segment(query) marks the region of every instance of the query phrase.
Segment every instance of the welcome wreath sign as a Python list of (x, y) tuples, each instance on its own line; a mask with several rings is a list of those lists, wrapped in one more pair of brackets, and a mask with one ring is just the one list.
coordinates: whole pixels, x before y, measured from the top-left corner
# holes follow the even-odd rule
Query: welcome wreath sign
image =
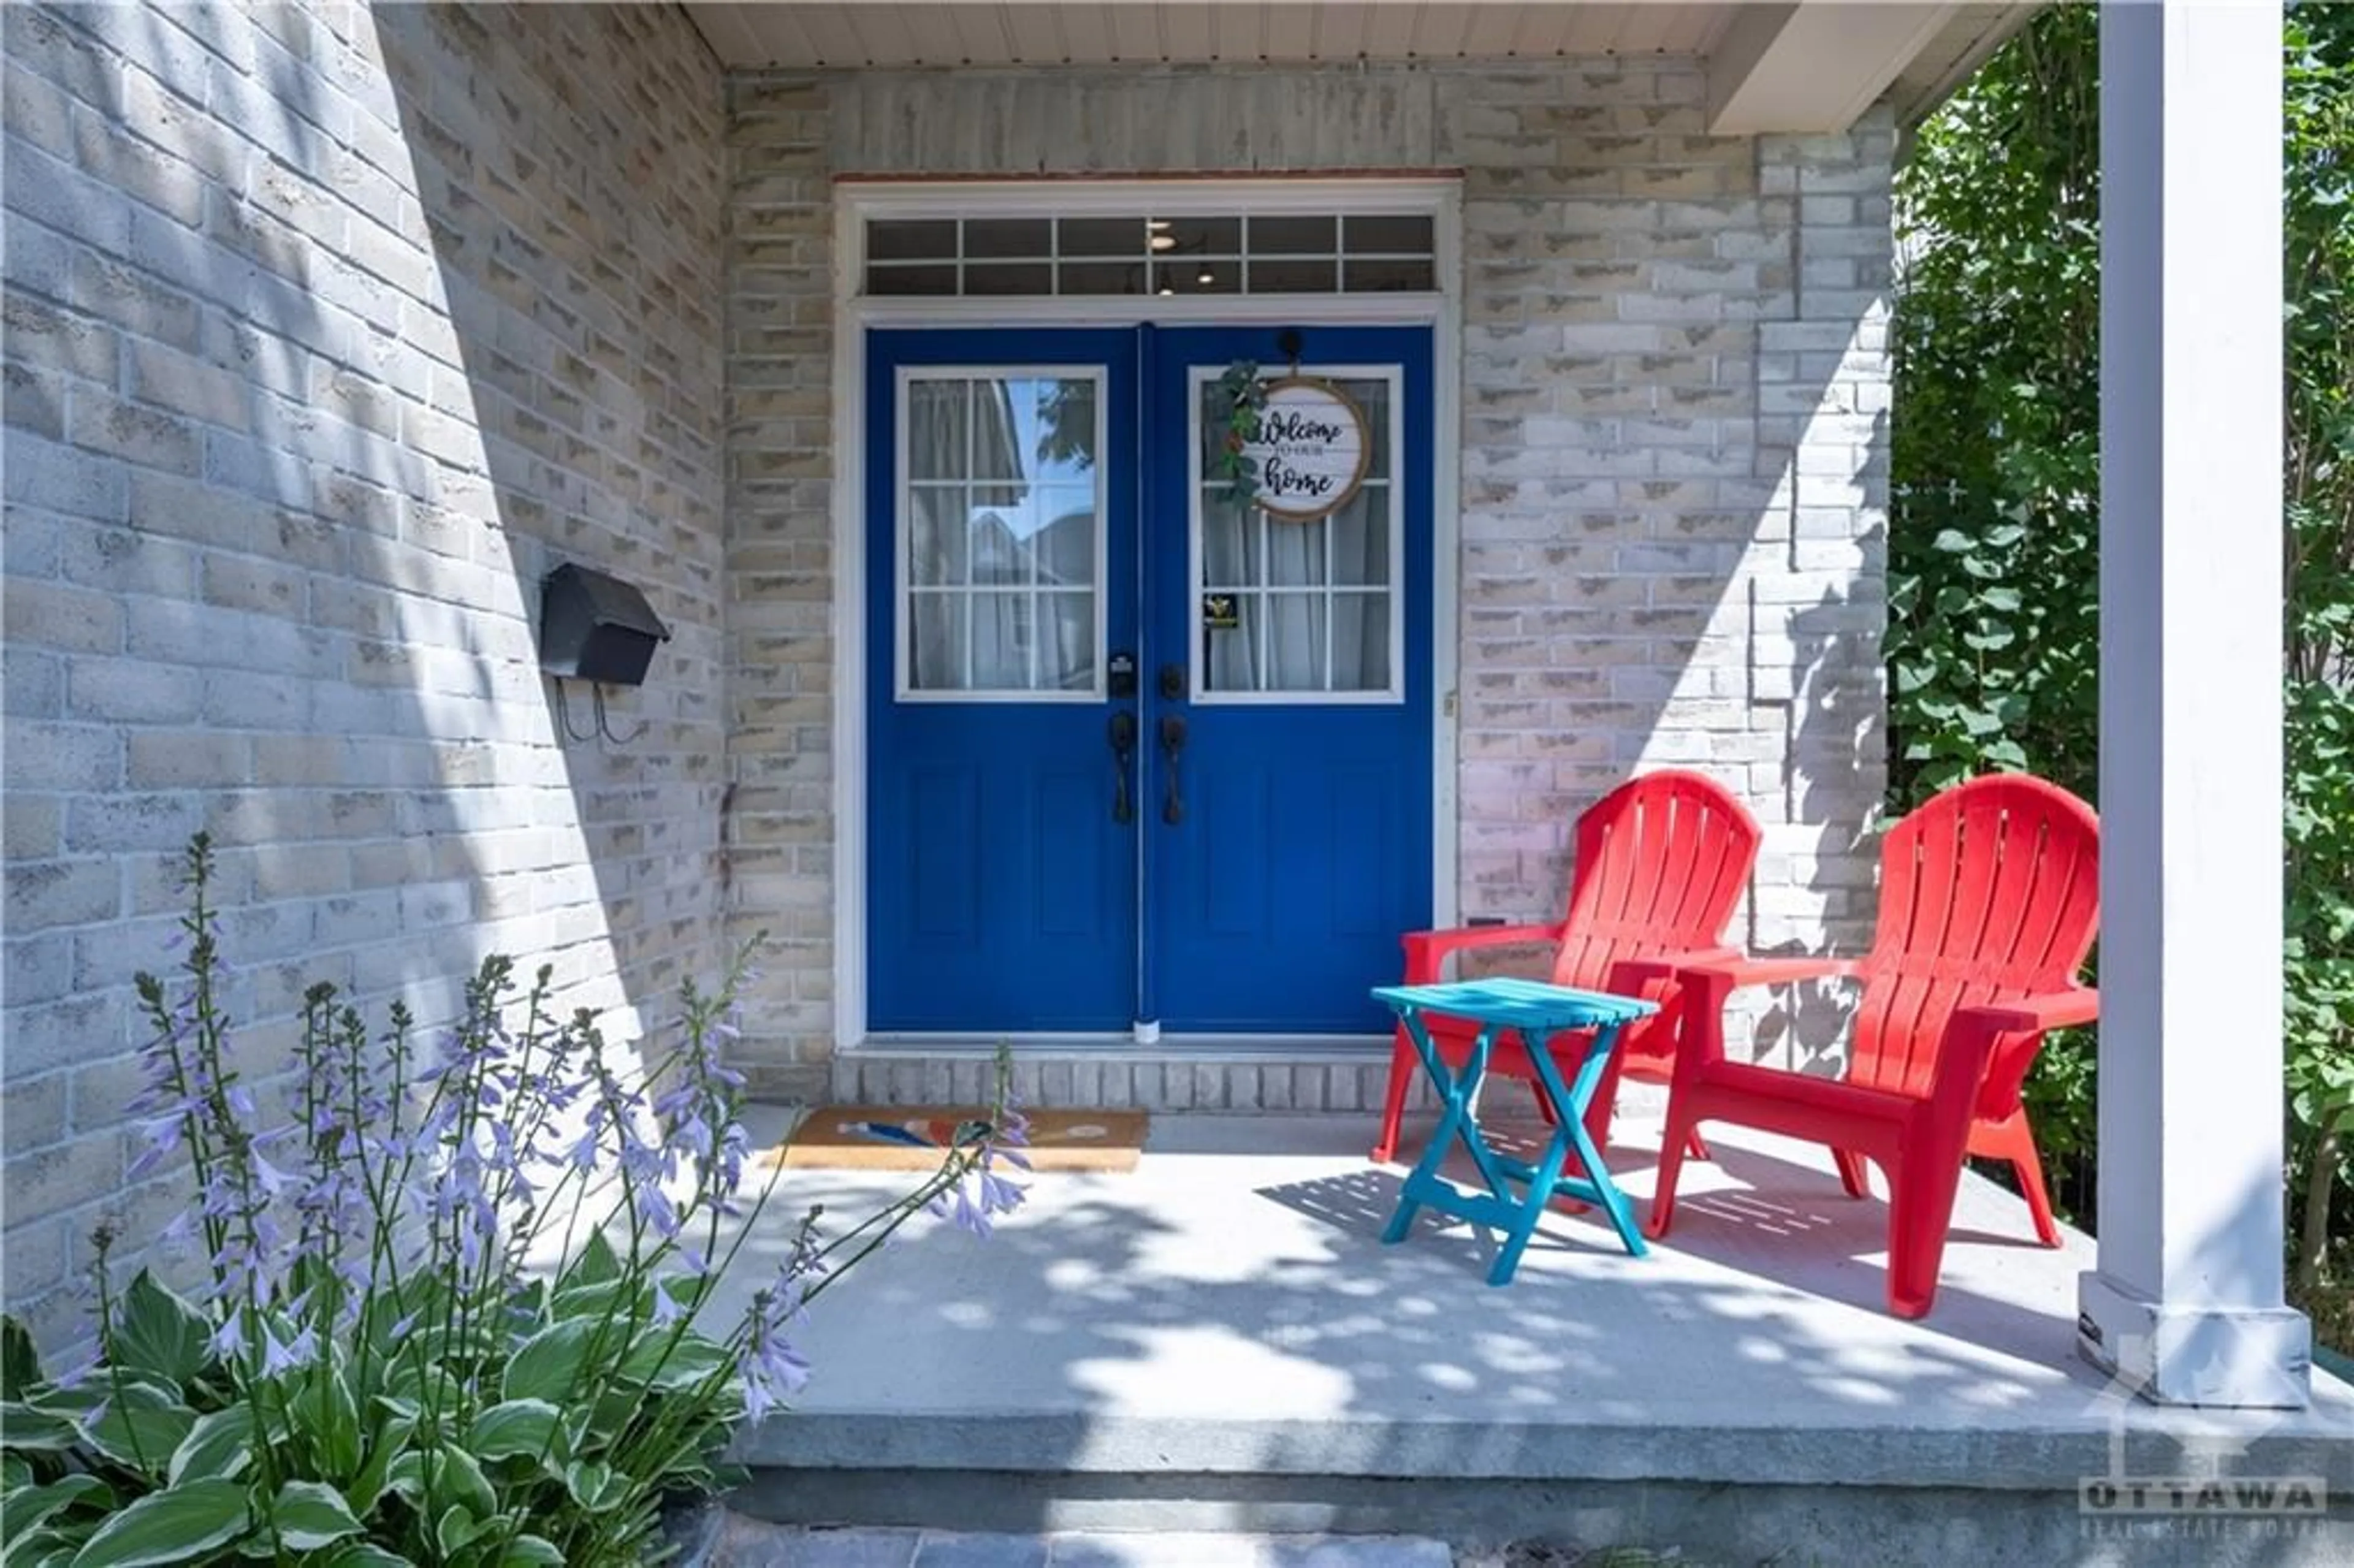
[(1278, 521), (1310, 522), (1345, 506), (1362, 484), (1371, 460), (1371, 442), (1363, 409), (1336, 385), (1311, 377), (1291, 376), (1260, 382), (1254, 430), (1239, 443), (1239, 465), (1253, 480), (1250, 501)]

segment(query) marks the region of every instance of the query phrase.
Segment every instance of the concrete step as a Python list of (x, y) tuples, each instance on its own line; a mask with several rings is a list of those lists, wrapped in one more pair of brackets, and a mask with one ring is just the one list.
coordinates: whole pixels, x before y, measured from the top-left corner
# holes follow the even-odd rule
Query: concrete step
[[(2087, 1514), (2074, 1488), (2012, 1491), (1952, 1484), (1860, 1485), (1186, 1474), (762, 1468), (729, 1502), (731, 1512), (797, 1527), (769, 1537), (747, 1521), (733, 1539), (772, 1542), (779, 1555), (713, 1555), (711, 1568), (762, 1563), (884, 1568), (885, 1558), (850, 1553), (849, 1542), (910, 1537), (944, 1520), (978, 1544), (933, 1556), (891, 1556), (888, 1568), (1053, 1568), (1071, 1563), (1145, 1568), (1222, 1568), (1246, 1563), (1349, 1568), (1429, 1563), (1507, 1564), (1659, 1562), (1692, 1565), (1805, 1564), (1808, 1568), (2035, 1568), (2072, 1563), (2129, 1563), (2136, 1568), (2343, 1568), (2354, 1560), (2354, 1511), (2337, 1495), (2326, 1518)], [(1458, 1555), (1251, 1554), (1257, 1542), (1447, 1542)], [(1130, 1555), (1046, 1554), (1004, 1543), (1051, 1539), (1163, 1543), (1156, 1555), (1135, 1544)], [(1564, 1543), (1531, 1553), (1527, 1542)]]
[(1426, 1537), (1196, 1532), (1087, 1531), (1022, 1532), (864, 1528), (832, 1529), (777, 1525), (729, 1513), (711, 1519), (673, 1568), (1454, 1568), (1455, 1554), (1447, 1543)]

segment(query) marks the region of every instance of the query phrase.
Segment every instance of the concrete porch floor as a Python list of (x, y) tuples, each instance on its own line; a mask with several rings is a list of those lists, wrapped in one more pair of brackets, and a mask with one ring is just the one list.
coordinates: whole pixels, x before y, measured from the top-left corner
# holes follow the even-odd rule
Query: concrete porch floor
[[(1800, 1552), (1787, 1562), (2354, 1562), (2354, 1392), (2317, 1371), (2313, 1408), (2298, 1414), (2162, 1411), (2115, 1394), (2073, 1352), (2075, 1281), (2094, 1248), (2074, 1233), (2057, 1252), (2036, 1247), (2020, 1200), (1976, 1176), (1965, 1181), (1935, 1311), (1909, 1323), (1883, 1310), (1884, 1205), (1845, 1198), (1821, 1150), (1733, 1128), (1711, 1133), (1715, 1161), (1690, 1162), (1675, 1235), (1640, 1260), (1626, 1255), (1598, 1214), (1549, 1214), (1511, 1287), (1487, 1287), (1490, 1236), (1426, 1214), (1404, 1244), (1381, 1245), (1404, 1171), (1369, 1163), (1371, 1118), (1161, 1116), (1133, 1174), (1034, 1176), (1028, 1202), (985, 1241), (925, 1218), (815, 1307), (801, 1347), (818, 1370), (799, 1407), (747, 1436), (740, 1452), (759, 1478), (733, 1505), (773, 1519), (975, 1529), (1103, 1528), (1402, 1529), (1490, 1540), (1557, 1526), (1607, 1543)], [(2053, 1552), (2137, 1521), (2082, 1515), (2080, 1478), (2320, 1477), (2330, 1514), (2266, 1538), (2234, 1520), (2253, 1556), (2143, 1531), (2129, 1557)], [(904, 1177), (788, 1171), (728, 1285), (745, 1294), (768, 1274), (802, 1210), (820, 1201), (846, 1226), (901, 1189)], [(1650, 1107), (1630, 1098), (1615, 1132), (1611, 1163), (1642, 1211), (1658, 1143)]]

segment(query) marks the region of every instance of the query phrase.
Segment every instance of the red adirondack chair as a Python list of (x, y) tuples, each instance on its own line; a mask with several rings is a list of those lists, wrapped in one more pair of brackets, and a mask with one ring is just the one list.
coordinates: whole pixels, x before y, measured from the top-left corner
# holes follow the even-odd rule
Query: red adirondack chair
[[(1622, 784), (1578, 817), (1575, 836), (1572, 887), (1564, 920), (1548, 926), (1479, 927), (1405, 935), (1405, 983), (1438, 982), (1447, 956), (1474, 948), (1544, 943), (1556, 948), (1550, 979), (1557, 984), (1659, 1001), (1663, 1011), (1627, 1028), (1589, 1108), (1586, 1126), (1597, 1150), (1606, 1147), (1610, 1109), (1620, 1074), (1665, 1082), (1675, 1043), (1671, 991), (1677, 970), (1688, 963), (1739, 957), (1723, 937), (1755, 858), (1759, 828), (1742, 803), (1707, 776), (1663, 769)], [(1402, 1029), (1395, 1039), (1381, 1133), (1372, 1158), (1386, 1163), (1395, 1152), (1405, 1100), (1421, 1064)], [(1527, 1080), (1549, 1121), (1554, 1117), (1517, 1035), (1506, 1034), (1491, 1046), (1489, 1073)], [(1433, 1044), (1450, 1063), (1467, 1058), (1478, 1031), (1467, 1022), (1429, 1018)], [(1553, 1046), (1557, 1057), (1583, 1044), (1565, 1039)]]
[[(1670, 1224), (1685, 1140), (1706, 1120), (1730, 1121), (1829, 1144), (1848, 1193), (1866, 1197), (1865, 1160), (1881, 1165), (1891, 1189), (1888, 1299), (1894, 1314), (1917, 1319), (1930, 1308), (1961, 1171), (1969, 1155), (2011, 1162), (2043, 1245), (2059, 1245), (2020, 1087), (2048, 1030), (2093, 1022), (2098, 995), (2075, 980), (2095, 937), (2098, 910), (2098, 822), (2091, 808), (2066, 791), (2034, 778), (1998, 775), (1947, 789), (1899, 821), (1882, 843), (1879, 912), (1872, 951), (1861, 959), (1773, 959), (1692, 966), (1680, 976), (1683, 1014), (1649, 1233), (1662, 1237)], [(1848, 976), (1863, 984), (1848, 1067), (1837, 1081), (1725, 1059), (1723, 1006), (1734, 987)]]

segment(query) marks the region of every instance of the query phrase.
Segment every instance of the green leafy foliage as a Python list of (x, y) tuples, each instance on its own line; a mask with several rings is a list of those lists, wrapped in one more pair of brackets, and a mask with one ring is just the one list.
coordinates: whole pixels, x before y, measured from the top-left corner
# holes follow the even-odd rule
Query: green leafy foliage
[(2354, 8), (2306, 3), (2288, 8), (2285, 58), (2286, 524), (2288, 609), (2285, 771), (2289, 953), (2286, 1022), (2293, 1126), (2297, 1135), (2299, 1221), (2295, 1278), (2326, 1335), (2349, 1325), (2348, 1290), (2354, 1257), (2333, 1260), (2354, 1232), (2331, 1204), (2354, 1150)]
[[(519, 997), (509, 960), (492, 958), (469, 987), (463, 1019), (429, 1065), (411, 1061), (406, 1014), (374, 1031), (326, 985), (312, 989), (295, 1062), (295, 1124), (264, 1133), (234, 1069), (220, 1007), (208, 840), (190, 845), (186, 971), (177, 987), (138, 977), (153, 1025), (145, 1125), (186, 1154), (210, 1287), (191, 1300), (142, 1270), (117, 1292), (107, 1263), (112, 1230), (96, 1232), (97, 1360), (69, 1380), (50, 1381), (23, 1325), (0, 1318), (0, 1523), (7, 1563), (106, 1567), (253, 1560), (350, 1568), (636, 1563), (656, 1551), (663, 1506), (727, 1484), (721, 1457), (740, 1425), (778, 1405), (807, 1372), (783, 1335), (801, 1311), (915, 1214), (970, 1183), (960, 1209), (974, 1216), (1012, 1206), (1021, 1191), (990, 1173), (1000, 1142), (1019, 1139), (1020, 1124), (1000, 1107), (908, 1193), (835, 1238), (820, 1236), (814, 1210), (786, 1235), (786, 1259), (732, 1326), (703, 1321), (716, 1284), (760, 1215), (768, 1190), (745, 1194), (741, 1081), (719, 1057), (748, 948), (716, 993), (683, 987), (684, 1043), (642, 1067), (612, 1063), (590, 1015), (551, 1019), (548, 969)], [(535, 1244), (585, 1237), (553, 1280), (525, 1263)]]
[(214, 1549), (234, 1542), (252, 1527), (251, 1511), (247, 1489), (227, 1480), (194, 1480), (143, 1496), (106, 1518), (71, 1559), (73, 1568), (132, 1568), (200, 1561)]
[[(2049, 8), (1924, 126), (1897, 185), (1901, 270), (1896, 307), (1890, 642), (1893, 807), (1902, 810), (1969, 774), (2003, 768), (2033, 770), (2092, 800), (2097, 792), (2098, 348), (2098, 17), (2091, 6)], [(2298, 1282), (2311, 1300), (2349, 1234), (2329, 1202), (2354, 1149), (2354, 11), (2308, 0), (2285, 12), (2286, 436), (2285, 810), (2287, 1038)], [(2095, 1058), (2085, 1036), (2052, 1042), (2026, 1088), (2062, 1206), (2091, 1220)]]
[(1258, 492), (1258, 463), (1247, 455), (1246, 448), (1259, 437), (1267, 392), (1257, 362), (1238, 361), (1222, 374), (1212, 393), (1213, 423), (1222, 426), (1208, 461), (1205, 473), (1228, 484), (1228, 499), (1238, 509), (1247, 510)]
[[(1892, 811), (1902, 812), (1966, 778), (1991, 770), (2029, 771), (2097, 800), (2098, 271), (2097, 18), (2089, 6), (2046, 11), (1925, 125), (1897, 182), (1900, 265), (1894, 317), (1889, 663)], [(2024, 1088), (2060, 1206), (2087, 1219), (2093, 1195), (2095, 1049), (2089, 1032), (2070, 1032), (2050, 1039)]]

